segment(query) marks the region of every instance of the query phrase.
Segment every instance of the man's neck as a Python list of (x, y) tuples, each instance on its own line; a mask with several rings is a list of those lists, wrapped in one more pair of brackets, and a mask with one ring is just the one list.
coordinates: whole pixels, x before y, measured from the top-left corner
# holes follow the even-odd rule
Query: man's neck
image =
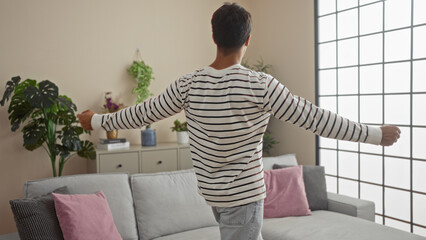
[(223, 55), (218, 49), (216, 59), (215, 58), (214, 62), (209, 66), (215, 69), (219, 70), (227, 68), (236, 64), (240, 64), (244, 55), (244, 51), (242, 50), (241, 50), (237, 52), (225, 55)]

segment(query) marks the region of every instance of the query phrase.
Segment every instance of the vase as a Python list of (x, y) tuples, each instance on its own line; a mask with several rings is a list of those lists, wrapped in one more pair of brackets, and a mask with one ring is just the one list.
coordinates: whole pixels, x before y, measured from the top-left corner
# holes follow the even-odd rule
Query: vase
[(156, 146), (156, 130), (152, 129), (147, 127), (144, 131), (141, 131), (141, 138), (142, 146)]
[(107, 140), (108, 139), (117, 139), (118, 137), (118, 130), (112, 130), (110, 131), (106, 131)]
[(177, 132), (177, 142), (180, 144), (188, 144), (189, 140), (189, 138), (188, 131), (179, 131), (181, 132)]

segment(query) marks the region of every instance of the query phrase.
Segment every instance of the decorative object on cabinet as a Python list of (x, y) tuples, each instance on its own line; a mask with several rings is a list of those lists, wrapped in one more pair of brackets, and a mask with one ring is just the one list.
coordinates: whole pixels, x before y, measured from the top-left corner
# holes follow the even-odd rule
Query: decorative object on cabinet
[[(108, 113), (112, 113), (117, 111), (125, 107), (124, 104), (120, 103), (113, 102), (112, 97), (112, 92), (106, 92), (104, 98), (105, 98), (105, 102), (103, 106), (105, 112)], [(106, 135), (107, 139), (117, 139), (118, 137), (118, 130), (112, 130), (110, 131), (106, 131)]]
[[(152, 80), (154, 80), (152, 68), (143, 61), (141, 55), (139, 48), (136, 51), (136, 56), (131, 66), (127, 69), (129, 73), (137, 82), (137, 86), (133, 88), (132, 93), (137, 95), (137, 99), (136, 104), (139, 104), (143, 102), (149, 97), (153, 95), (148, 88)], [(156, 133), (155, 129), (151, 129), (151, 125), (148, 125), (144, 131), (141, 131), (141, 142), (142, 146), (156, 146)]]
[(131, 174), (138, 173), (146, 173), (170, 171), (193, 168), (192, 163), (190, 150), (188, 145), (173, 143), (158, 143), (157, 146), (152, 147), (130, 146), (130, 148), (126, 150), (120, 150), (110, 151), (98, 149), (97, 148), (96, 161), (88, 161), (88, 171), (92, 173), (121, 172), (127, 172)]
[(174, 122), (174, 126), (172, 128), (171, 126), (172, 132), (175, 131), (177, 132), (177, 142), (180, 144), (186, 144), (189, 142), (189, 138), (187, 126), (187, 122), (183, 122), (182, 124), (179, 120), (175, 120)]
[[(11, 97), (11, 101), (8, 110), (10, 123), (12, 126), (11, 130), (14, 132), (20, 128), (21, 124), (26, 124), (22, 129), (24, 142), (23, 146), (28, 150), (32, 151), (40, 147), (44, 148), (49, 156), (52, 168), (53, 176), (61, 176), (66, 162), (73, 156), (77, 154), (81, 157), (93, 159), (97, 156), (92, 142), (80, 140), (80, 135), (84, 133), (90, 133), (79, 126), (79, 123), (75, 115), (77, 108), (70, 98), (64, 95), (59, 95), (57, 86), (49, 80), (45, 80), (38, 83), (34, 80), (28, 79), (22, 82), (18, 75), (7, 82), (4, 94), (0, 104), (2, 107)], [(59, 159), (58, 170), (56, 164)]]

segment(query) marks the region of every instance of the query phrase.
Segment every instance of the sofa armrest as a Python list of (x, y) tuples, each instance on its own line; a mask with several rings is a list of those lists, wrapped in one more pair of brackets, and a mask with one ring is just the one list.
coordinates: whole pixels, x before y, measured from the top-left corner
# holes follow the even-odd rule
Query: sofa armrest
[(328, 192), (328, 210), (331, 211), (340, 213), (364, 219), (375, 222), (375, 206), (374, 202), (360, 199), (347, 196)]
[(8, 234), (2, 235), (0, 235), (0, 240), (20, 240), (19, 234), (17, 232), (15, 233)]

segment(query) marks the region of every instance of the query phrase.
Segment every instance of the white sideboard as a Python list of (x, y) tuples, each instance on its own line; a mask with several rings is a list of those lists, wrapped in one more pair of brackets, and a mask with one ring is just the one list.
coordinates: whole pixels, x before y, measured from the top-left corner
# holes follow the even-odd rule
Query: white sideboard
[(190, 151), (188, 144), (167, 143), (160, 143), (156, 145), (158, 146), (148, 147), (138, 145), (132, 146), (128, 149), (124, 150), (115, 150), (111, 151), (96, 149), (96, 160), (87, 160), (88, 173), (124, 172), (128, 172), (129, 174), (142, 173), (150, 173), (157, 172), (172, 171), (192, 168), (192, 163)]

